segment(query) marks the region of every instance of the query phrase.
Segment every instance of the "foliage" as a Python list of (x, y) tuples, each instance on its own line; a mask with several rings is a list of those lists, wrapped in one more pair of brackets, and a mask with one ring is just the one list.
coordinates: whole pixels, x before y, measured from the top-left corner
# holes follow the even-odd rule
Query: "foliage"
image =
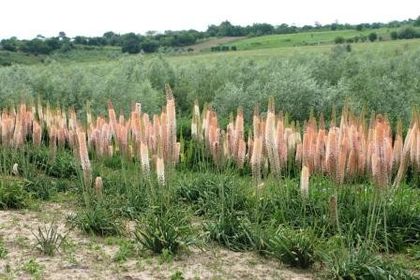
[(27, 262), (23, 264), (23, 270), (30, 274), (31, 275), (36, 279), (42, 279), (42, 275), (44, 267), (37, 262), (36, 261), (36, 260), (32, 258), (27, 261)]
[(384, 260), (371, 252), (365, 248), (359, 248), (344, 252), (340, 251), (335, 251), (328, 254), (324, 255), (324, 259), (327, 269), (326, 277), (336, 279), (412, 279), (416, 279), (412, 274), (406, 271), (397, 265)]
[(227, 211), (206, 224), (205, 228), (209, 235), (211, 239), (215, 240), (220, 244), (227, 247), (231, 250), (236, 251), (250, 250), (254, 245), (254, 237), (250, 228), (250, 224), (247, 218), (241, 213), (233, 210), (231, 211)]
[(57, 191), (56, 182), (49, 177), (43, 176), (36, 176), (32, 181), (28, 181), (25, 185), (25, 190), (30, 193), (36, 198), (44, 200), (47, 200)]
[(119, 262), (123, 262), (127, 260), (130, 257), (134, 256), (135, 250), (134, 245), (130, 242), (122, 242), (119, 247), (118, 251), (116, 253), (113, 258), (114, 261)]
[(234, 36), (232, 37), (246, 36), (250, 37), (275, 34), (290, 34), (307, 32), (318, 33), (324, 33), (329, 30), (336, 31), (341, 30), (350, 31), (354, 29), (358, 31), (367, 30), (373, 30), (397, 27), (403, 25), (414, 26), (418, 26), (418, 20), (409, 20), (399, 21), (395, 21), (388, 23), (366, 23), (355, 25), (337, 23), (322, 25), (318, 23), (313, 26), (307, 25), (300, 27), (283, 24), (276, 26), (266, 23), (256, 23), (246, 26), (233, 25), (228, 21), (224, 21), (217, 25), (209, 25), (207, 30), (201, 32), (194, 30), (166, 31), (162, 34), (151, 31), (146, 32), (146, 36), (132, 32), (123, 34), (119, 34), (109, 31), (100, 36), (87, 37), (78, 35), (71, 39), (62, 31), (55, 37), (46, 38), (40, 35), (30, 40), (19, 40), (15, 37), (1, 40), (0, 45), (2, 49), (14, 52), (21, 51), (30, 54), (38, 55), (43, 54), (50, 54), (54, 52), (66, 52), (78, 46), (102, 47), (107, 46), (117, 46), (121, 47), (123, 53), (137, 54), (142, 50), (145, 52), (153, 52), (157, 51), (159, 47), (180, 47), (192, 45), (201, 39), (212, 37)]
[(8, 252), (7, 248), (6, 248), (4, 243), (2, 239), (0, 237), (0, 259), (4, 259), (7, 256)]
[(368, 39), (372, 42), (376, 41), (378, 37), (378, 35), (374, 32), (373, 32), (368, 35)]
[(344, 48), (334, 48), (330, 52), (294, 55), (283, 57), (269, 56), (270, 60), (250, 57), (215, 58), (203, 61), (190, 58), (181, 63), (161, 56), (145, 58), (141, 56), (120, 59), (114, 62), (92, 65), (51, 63), (41, 67), (14, 66), (0, 69), (0, 106), (7, 106), (18, 102), (22, 99), (35, 100), (39, 96), (53, 105), (59, 104), (65, 107), (72, 106), (83, 114), (86, 104), (90, 104), (94, 113), (104, 113), (106, 109), (103, 105), (111, 99), (117, 112), (121, 110), (127, 111), (134, 102), (141, 102), (143, 112), (157, 113), (162, 105), (164, 84), (169, 83), (173, 88), (179, 113), (184, 116), (188, 116), (195, 98), (201, 103), (211, 102), (221, 117), (225, 118), (240, 105), (244, 108), (245, 115), (248, 119), (256, 103), (265, 108), (269, 96), (274, 96), (278, 110), (290, 112), (292, 120), (302, 121), (307, 119), (311, 107), (318, 113), (323, 113), (328, 118), (334, 105), (339, 112), (346, 101), (357, 112), (364, 110), (386, 113), (394, 123), (399, 116), (407, 125), (411, 114), (411, 106), (420, 103), (417, 78), (419, 59), (418, 50), (395, 47), (385, 52), (381, 48), (353, 51), (349, 52)]
[(140, 52), (141, 51), (140, 42), (140, 38), (136, 35), (133, 33), (128, 33), (123, 37), (122, 46), (122, 51), (123, 53), (126, 52), (130, 54), (136, 54)]
[(296, 230), (285, 227), (280, 227), (269, 240), (267, 251), (272, 255), (285, 263), (295, 267), (306, 268), (310, 267), (316, 260), (315, 251), (317, 240), (313, 233), (309, 230), (302, 229)]
[(73, 225), (77, 227), (84, 232), (89, 234), (93, 234), (101, 236), (107, 236), (118, 235), (122, 232), (122, 227), (120, 222), (111, 211), (100, 202), (93, 201), (86, 206), (87, 207), (81, 209), (74, 215), (69, 217), (69, 222)]
[(165, 206), (161, 207), (157, 206), (150, 209), (138, 225), (135, 233), (136, 241), (146, 249), (151, 251), (157, 254), (161, 254), (166, 251), (173, 255), (178, 253), (181, 249), (186, 248), (192, 243), (191, 236), (191, 229), (188, 217), (184, 211), (177, 208), (166, 208)]
[(0, 209), (18, 209), (25, 208), (28, 204), (30, 196), (24, 189), (24, 182), (11, 179), (2, 179), (0, 182)]

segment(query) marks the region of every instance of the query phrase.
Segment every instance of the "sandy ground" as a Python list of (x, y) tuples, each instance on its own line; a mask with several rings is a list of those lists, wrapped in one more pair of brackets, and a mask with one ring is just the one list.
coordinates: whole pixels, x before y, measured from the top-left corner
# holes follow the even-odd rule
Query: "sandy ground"
[[(70, 230), (65, 226), (66, 217), (72, 212), (59, 204), (50, 203), (41, 206), (39, 210), (0, 211), (0, 236), (8, 252), (5, 258), (0, 259), (0, 279), (153, 279), (170, 279), (178, 272), (185, 278), (172, 278), (172, 279), (313, 279), (310, 273), (289, 269), (274, 260), (265, 259), (252, 253), (240, 253), (228, 251), (217, 246), (210, 249), (192, 249), (190, 253), (183, 254), (171, 261), (165, 262), (157, 256), (133, 256), (124, 261), (116, 261), (115, 256), (120, 247), (117, 242), (111, 242), (109, 238), (100, 238), (83, 234), (76, 229)], [(58, 227), (60, 233), (68, 232), (67, 239), (68, 243), (53, 257), (44, 256), (34, 247), (36, 239), (32, 233), (36, 231), (39, 226), (49, 225), (53, 221)]]

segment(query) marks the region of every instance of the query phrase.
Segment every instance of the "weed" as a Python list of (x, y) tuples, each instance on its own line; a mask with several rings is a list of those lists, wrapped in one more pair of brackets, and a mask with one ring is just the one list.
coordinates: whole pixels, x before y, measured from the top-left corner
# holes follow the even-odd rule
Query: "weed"
[(184, 274), (180, 271), (177, 271), (171, 275), (170, 278), (172, 280), (183, 280), (186, 278), (182, 275)]
[(163, 249), (160, 255), (159, 256), (159, 262), (160, 264), (165, 263), (170, 263), (172, 262), (174, 258), (173, 253), (172, 253), (167, 249)]
[(8, 251), (4, 244), (3, 240), (1, 238), (0, 240), (0, 259), (2, 259), (6, 258), (6, 257), (8, 253)]
[(41, 228), (39, 225), (37, 233), (32, 232), (36, 239), (35, 247), (43, 254), (49, 256), (53, 256), (57, 252), (58, 252), (63, 242), (65, 243), (66, 235), (62, 235), (58, 232), (58, 228), (52, 223), (49, 227), (45, 226)]
[(119, 262), (123, 262), (127, 260), (129, 258), (135, 255), (135, 249), (133, 244), (129, 242), (122, 242), (120, 246), (119, 245), (119, 250), (118, 250), (113, 258), (114, 261)]
[(24, 271), (30, 274), (36, 279), (41, 279), (42, 277), (43, 270), (43, 266), (41, 265), (33, 259), (30, 259), (30, 260), (25, 263), (24, 262), (23, 269)]

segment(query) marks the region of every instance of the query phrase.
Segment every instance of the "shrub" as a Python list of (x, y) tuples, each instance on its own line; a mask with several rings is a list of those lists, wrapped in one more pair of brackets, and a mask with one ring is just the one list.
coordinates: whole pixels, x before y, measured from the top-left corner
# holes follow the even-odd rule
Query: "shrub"
[(397, 40), (398, 38), (398, 32), (396, 31), (392, 31), (390, 34), (391, 39), (393, 40)]
[(401, 29), (398, 34), (399, 39), (412, 39), (418, 37), (419, 37), (418, 34), (414, 28), (410, 27), (406, 27), (406, 28)]
[(368, 39), (372, 42), (376, 41), (378, 39), (378, 35), (374, 32), (373, 32), (368, 35)]
[(336, 37), (334, 40), (335, 44), (343, 44), (345, 41), (344, 37), (340, 36)]

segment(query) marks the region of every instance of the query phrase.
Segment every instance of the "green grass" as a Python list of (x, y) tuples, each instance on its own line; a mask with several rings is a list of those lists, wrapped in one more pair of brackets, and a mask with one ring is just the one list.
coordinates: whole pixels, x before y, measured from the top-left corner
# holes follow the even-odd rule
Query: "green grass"
[[(328, 54), (336, 45), (332, 43), (326, 44), (308, 46), (277, 46), (262, 48), (245, 49), (236, 51), (193, 54), (180, 55), (176, 56), (167, 56), (168, 60), (177, 64), (183, 64), (191, 61), (196, 62), (209, 62), (227, 59), (242, 58), (249, 58), (259, 60), (270, 60), (274, 58), (285, 58), (309, 56), (312, 54)], [(351, 44), (352, 52), (359, 52), (374, 51), (386, 55), (391, 53), (410, 49), (413, 50), (420, 48), (420, 39), (412, 39), (410, 40), (400, 40), (369, 42)], [(282, 35), (271, 35), (274, 36), (284, 36)], [(258, 37), (253, 39), (264, 38), (262, 37)], [(252, 39), (244, 39), (248, 41)]]
[(64, 63), (85, 63), (89, 62), (93, 63), (101, 61), (114, 61), (123, 56), (120, 48), (108, 46), (104, 47), (95, 47), (75, 46), (77, 47), (67, 52), (57, 52), (50, 55), (34, 55), (21, 52), (13, 52), (0, 50), (0, 66), (8, 66), (14, 64), (32, 65), (35, 64), (48, 63), (52, 61), (56, 61)]
[(354, 30), (327, 31), (315, 32), (306, 32), (291, 34), (284, 34), (255, 37), (245, 39), (226, 44), (226, 46), (236, 46), (240, 50), (250, 50), (274, 48), (296, 47), (305, 46), (316, 46), (328, 44), (333, 44), (336, 37), (342, 37), (346, 39), (354, 38), (356, 36), (367, 36), (373, 32), (377, 33), (378, 37), (384, 40), (390, 40), (390, 33), (399, 29), (385, 28), (373, 30), (364, 30), (360, 31)]
[(42, 63), (45, 58), (45, 56), (37, 56), (23, 53), (19, 52), (12, 52), (8, 51), (0, 50), (0, 67), (3, 66), (8, 66), (12, 64), (21, 64), (28, 65)]

